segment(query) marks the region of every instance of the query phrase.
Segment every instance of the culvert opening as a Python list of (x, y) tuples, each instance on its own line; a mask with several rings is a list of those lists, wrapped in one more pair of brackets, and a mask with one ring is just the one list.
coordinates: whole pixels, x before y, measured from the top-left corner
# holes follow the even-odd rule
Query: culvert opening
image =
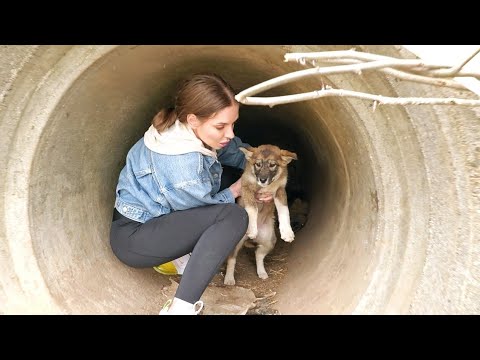
[[(47, 194), (31, 190), (32, 226), (35, 230), (34, 245), (38, 254), (50, 253), (49, 257), (39, 256), (39, 264), (50, 292), (60, 306), (70, 312), (125, 312), (140, 313), (144, 311), (155, 313), (161, 304), (155, 302), (156, 295), (168, 280), (151, 269), (129, 269), (112, 256), (107, 240), (115, 186), (128, 149), (143, 134), (159, 107), (167, 104), (178, 80), (190, 72), (217, 71), (240, 90), (256, 81), (276, 75), (278, 71), (265, 73), (263, 66), (246, 60), (245, 56), (260, 50), (252, 48), (242, 51), (232, 47), (229, 53), (208, 47), (196, 55), (188, 48), (148, 48), (120, 49), (108, 55), (73, 83), (56, 108), (43, 132), (32, 172), (32, 187), (42, 188), (48, 184), (60, 191)], [(299, 160), (289, 166), (290, 178), (287, 188), (291, 202), (296, 198), (307, 202), (315, 211), (311, 221), (317, 224), (324, 222), (325, 195), (329, 193), (328, 152), (335, 148), (317, 113), (307, 106), (295, 104), (272, 109), (242, 106), (236, 132), (244, 140), (255, 146), (264, 143), (271, 143), (298, 153)], [(236, 269), (238, 282), (248, 289), (250, 280), (257, 277), (251, 256), (250, 268), (243, 270), (241, 266)], [(295, 242), (315, 241), (302, 236), (303, 229), (297, 233)], [(287, 260), (283, 253), (282, 276), (287, 272)], [(242, 282), (242, 270), (250, 273)], [(174, 69), (163, 64), (165, 57)], [(262, 58), (266, 55), (263, 50), (257, 57)], [(178, 51), (177, 57), (172, 58), (172, 52)], [(273, 275), (265, 283), (275, 279)], [(53, 165), (51, 159), (57, 159)]]
[[(6, 256), (3, 266), (1, 299), (6, 313), (19, 312), (156, 314), (161, 304), (159, 293), (166, 283), (151, 269), (139, 270), (126, 267), (112, 255), (108, 240), (115, 186), (128, 149), (142, 135), (160, 104), (168, 103), (178, 80), (193, 72), (216, 71), (241, 90), (268, 79), (299, 69), (298, 65), (281, 61), (285, 52), (321, 51), (347, 49), (352, 46), (123, 46), (119, 47), (40, 47), (20, 72), (1, 112), (10, 122), (0, 124), (7, 134), (3, 145), (8, 152), (3, 200), (8, 206), (0, 231), (5, 231)], [(462, 229), (475, 229), (468, 209), (475, 202), (466, 195), (472, 183), (462, 159), (470, 159), (478, 132), (475, 114), (470, 109), (381, 107), (374, 112), (367, 101), (330, 98), (268, 108), (242, 106), (238, 132), (249, 143), (278, 142), (299, 152), (298, 173), (310, 206), (308, 222), (289, 249), (288, 272), (278, 287), (276, 305), (281, 313), (305, 314), (310, 313), (461, 312), (466, 309), (478, 309), (474, 288), (460, 276), (463, 264), (470, 267), (469, 252), (453, 251), (468, 242), (472, 233)], [(282, 94), (303, 92), (318, 88), (324, 83), (372, 93), (409, 96), (436, 95), (430, 87), (421, 89), (401, 83), (394, 86), (381, 75), (366, 72), (360, 76), (339, 75), (321, 79), (310, 78), (275, 90)], [(380, 49), (383, 54), (397, 56), (401, 52), (393, 46)], [(365, 51), (379, 52), (371, 47), (357, 47)], [(451, 174), (455, 174), (456, 184), (451, 185)]]

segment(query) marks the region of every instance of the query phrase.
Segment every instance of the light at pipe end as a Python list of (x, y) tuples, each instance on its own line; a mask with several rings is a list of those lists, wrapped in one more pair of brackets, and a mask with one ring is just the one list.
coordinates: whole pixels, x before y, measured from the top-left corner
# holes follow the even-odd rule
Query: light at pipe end
[[(472, 54), (476, 50), (480, 48), (480, 45), (401, 45), (405, 48), (423, 60), (432, 61), (441, 59), (441, 61), (454, 66), (459, 64)], [(462, 84), (471, 91), (480, 96), (480, 81), (472, 77), (460, 78), (458, 77), (454, 80)], [(468, 62), (463, 68), (464, 70), (479, 71), (480, 69), (480, 52)]]

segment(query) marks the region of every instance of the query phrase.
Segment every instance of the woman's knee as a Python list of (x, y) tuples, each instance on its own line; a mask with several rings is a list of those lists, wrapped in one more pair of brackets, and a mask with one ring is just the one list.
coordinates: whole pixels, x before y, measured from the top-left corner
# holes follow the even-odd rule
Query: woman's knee
[(245, 233), (248, 226), (248, 215), (244, 208), (235, 203), (231, 204), (224, 204), (225, 207), (223, 211), (223, 219), (231, 222), (235, 229), (237, 229), (241, 232)]

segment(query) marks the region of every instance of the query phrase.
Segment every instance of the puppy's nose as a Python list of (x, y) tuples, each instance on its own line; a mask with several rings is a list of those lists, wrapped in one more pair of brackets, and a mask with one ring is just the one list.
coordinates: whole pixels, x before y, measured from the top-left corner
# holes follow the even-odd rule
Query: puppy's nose
[(261, 183), (265, 183), (267, 180), (267, 178), (261, 178), (259, 179)]

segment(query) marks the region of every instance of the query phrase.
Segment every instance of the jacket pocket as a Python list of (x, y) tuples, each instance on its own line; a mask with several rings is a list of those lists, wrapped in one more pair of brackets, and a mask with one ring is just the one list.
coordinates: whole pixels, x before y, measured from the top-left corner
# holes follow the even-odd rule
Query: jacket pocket
[[(165, 213), (165, 208), (169, 209), (168, 208), (168, 204), (165, 199), (165, 197), (162, 193), (161, 189), (158, 182), (155, 177), (153, 169), (149, 167), (141, 170), (134, 171), (134, 174), (138, 183), (140, 184), (142, 188), (148, 195), (151, 200), (152, 201), (160, 205), (162, 209), (152, 213), (153, 216), (158, 216)], [(154, 209), (149, 209), (152, 211)]]
[(152, 174), (152, 169), (150, 168), (145, 168), (147, 169), (137, 170), (139, 171), (134, 171), (135, 177), (138, 179), (147, 175)]
[[(136, 181), (140, 186), (144, 193), (148, 194), (148, 197), (155, 201), (159, 193), (159, 190), (153, 177), (153, 172), (150, 167), (139, 170), (133, 171), (134, 176)], [(137, 196), (141, 196), (139, 193)]]

